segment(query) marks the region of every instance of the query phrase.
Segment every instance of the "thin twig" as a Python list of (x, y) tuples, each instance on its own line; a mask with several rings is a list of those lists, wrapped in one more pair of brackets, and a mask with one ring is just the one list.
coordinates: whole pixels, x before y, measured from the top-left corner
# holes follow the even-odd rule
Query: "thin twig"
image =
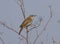
[(20, 4), (18, 5), (20, 5), (23, 16), (24, 20), (25, 18), (25, 10), (23, 0), (19, 0)]
[(29, 42), (28, 37), (28, 28), (26, 28), (26, 40), (27, 44), (29, 44), (29, 43), (28, 40)]
[(22, 34), (21, 37), (23, 37), (26, 41), (26, 36), (25, 38)]
[[(25, 10), (23, 0), (19, 0), (20, 4), (19, 4), (21, 8), (24, 19), (25, 19)], [(29, 41), (28, 38), (28, 29), (26, 27), (26, 39), (25, 39), (27, 44), (29, 44), (28, 41)]]
[[(12, 31), (18, 34), (19, 35), (17, 31), (4, 23), (5, 22), (0, 21), (0, 24)], [(21, 36), (25, 39), (26, 39), (22, 34)]]
[(34, 44), (35, 44), (37, 40), (40, 36), (41, 34), (42, 36), (42, 33), (47, 29), (45, 28), (49, 25), (48, 24), (50, 21), (52, 17), (52, 13), (51, 6), (49, 6), (50, 10), (50, 17), (42, 30), (39, 34), (35, 39), (33, 43)]
[(4, 22), (0, 21), (0, 24), (9, 29), (17, 33), (18, 35), (18, 32), (12, 28), (5, 24)]

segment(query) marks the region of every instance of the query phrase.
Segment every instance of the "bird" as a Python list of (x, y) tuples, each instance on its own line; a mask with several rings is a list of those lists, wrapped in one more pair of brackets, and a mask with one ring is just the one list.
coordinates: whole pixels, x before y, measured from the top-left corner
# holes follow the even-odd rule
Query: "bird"
[(36, 15), (31, 15), (26, 18), (25, 19), (20, 26), (19, 35), (20, 35), (23, 29), (31, 25), (33, 20), (34, 19)]

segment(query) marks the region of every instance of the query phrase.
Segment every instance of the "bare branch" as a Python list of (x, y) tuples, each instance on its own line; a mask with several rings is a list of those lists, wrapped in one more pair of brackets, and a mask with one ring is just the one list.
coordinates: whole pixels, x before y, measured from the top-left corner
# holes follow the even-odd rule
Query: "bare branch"
[(41, 34), (42, 36), (42, 33), (47, 29), (45, 28), (49, 25), (48, 24), (50, 21), (52, 17), (52, 14), (51, 5), (49, 6), (50, 10), (50, 17), (45, 25), (42, 30), (39, 34), (35, 39), (33, 43), (35, 44), (37, 40), (40, 36)]
[(23, 37), (26, 41), (26, 36), (25, 38), (22, 34), (21, 37)]
[(29, 44), (28, 35), (28, 28), (26, 26), (26, 43)]
[[(0, 24), (12, 31), (18, 34), (19, 35), (17, 31), (4, 23), (5, 22), (0, 21)], [(22, 38), (26, 39), (22, 34), (21, 37), (24, 37)]]
[(17, 33), (18, 35), (18, 32), (12, 28), (7, 25), (1, 21), (0, 20), (0, 24), (9, 29)]
[(53, 6), (49, 5), (48, 7), (50, 8), (50, 17), (52, 17), (52, 11), (51, 7)]
[(19, 0), (19, 4), (21, 8), (24, 19), (25, 19), (25, 10), (23, 0)]

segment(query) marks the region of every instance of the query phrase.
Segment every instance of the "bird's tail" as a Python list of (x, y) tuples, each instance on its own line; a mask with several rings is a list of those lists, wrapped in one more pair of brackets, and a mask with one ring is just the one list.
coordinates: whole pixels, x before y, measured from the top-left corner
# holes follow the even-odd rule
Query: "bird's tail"
[(20, 35), (22, 30), (24, 29), (22, 27), (19, 32), (19, 36)]

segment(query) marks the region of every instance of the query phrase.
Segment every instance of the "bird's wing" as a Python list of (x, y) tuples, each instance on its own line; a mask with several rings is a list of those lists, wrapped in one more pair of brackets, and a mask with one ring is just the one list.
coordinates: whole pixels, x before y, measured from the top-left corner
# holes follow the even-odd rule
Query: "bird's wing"
[(27, 25), (31, 24), (32, 19), (28, 18), (24, 20), (21, 26), (29, 26)]

